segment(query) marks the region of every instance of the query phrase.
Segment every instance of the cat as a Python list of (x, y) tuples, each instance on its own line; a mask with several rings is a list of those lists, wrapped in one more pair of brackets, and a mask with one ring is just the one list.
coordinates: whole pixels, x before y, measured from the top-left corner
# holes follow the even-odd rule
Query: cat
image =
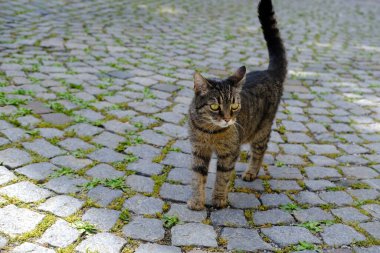
[(255, 179), (260, 169), (270, 136), (272, 124), (279, 105), (287, 72), (287, 61), (285, 48), (281, 39), (271, 0), (260, 0), (258, 7), (258, 14), (269, 53), (269, 65), (266, 71), (257, 71), (246, 73), (245, 66), (240, 67), (234, 74), (226, 79), (207, 79), (198, 73), (194, 73), (194, 90), (195, 94), (189, 108), (189, 137), (192, 148), (192, 168), (193, 172), (192, 187), (192, 195), (187, 203), (189, 208), (195, 210), (202, 210), (205, 206), (205, 187), (210, 159), (213, 152), (217, 155), (217, 168), (215, 185), (212, 198), (212, 204), (214, 208), (225, 208), (228, 204), (228, 192), (229, 182), (236, 162), (240, 154), (240, 146), (248, 142), (251, 148), (249, 166), (241, 177), (246, 181), (251, 181)]

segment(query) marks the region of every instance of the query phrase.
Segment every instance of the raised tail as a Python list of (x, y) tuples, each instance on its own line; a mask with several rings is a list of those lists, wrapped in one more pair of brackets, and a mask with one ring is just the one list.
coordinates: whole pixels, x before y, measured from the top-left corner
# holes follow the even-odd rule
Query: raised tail
[(285, 47), (281, 38), (274, 12), (272, 2), (271, 0), (261, 0), (258, 6), (259, 19), (262, 26), (264, 37), (266, 41), (269, 54), (269, 64), (268, 69), (272, 74), (275, 78), (283, 82), (286, 76), (287, 72), (287, 63)]

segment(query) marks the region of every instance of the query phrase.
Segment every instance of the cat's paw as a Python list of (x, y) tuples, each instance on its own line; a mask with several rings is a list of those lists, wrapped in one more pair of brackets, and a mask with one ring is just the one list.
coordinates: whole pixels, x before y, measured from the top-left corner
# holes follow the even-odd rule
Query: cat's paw
[(256, 173), (248, 172), (247, 171), (243, 173), (242, 178), (244, 181), (249, 181), (249, 182), (253, 181), (256, 177), (258, 175), (254, 174)]
[(203, 210), (205, 207), (204, 203), (200, 202), (202, 201), (198, 201), (194, 199), (190, 199), (189, 201), (188, 199), (187, 205), (189, 209), (194, 210), (198, 210), (196, 211)]
[(227, 207), (228, 203), (227, 198), (215, 198), (212, 200), (212, 204), (214, 208), (219, 209)]

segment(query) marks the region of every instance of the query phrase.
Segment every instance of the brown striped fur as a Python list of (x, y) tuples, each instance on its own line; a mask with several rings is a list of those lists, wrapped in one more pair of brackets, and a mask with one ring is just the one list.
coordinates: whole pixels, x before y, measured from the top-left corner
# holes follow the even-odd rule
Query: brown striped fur
[[(267, 70), (250, 72), (246, 74), (246, 70), (244, 66), (240, 68), (231, 76), (226, 79), (206, 79), (196, 72), (194, 76), (194, 86), (195, 94), (189, 109), (189, 130), (193, 153), (192, 166), (194, 173), (192, 185), (193, 194), (188, 203), (189, 208), (196, 210), (204, 209), (205, 202), (205, 187), (210, 159), (213, 152), (217, 154), (217, 173), (212, 202), (214, 208), (222, 208), (228, 205), (228, 188), (230, 179), (240, 152), (240, 146), (245, 143), (249, 143), (251, 147), (250, 161), (248, 167), (242, 176), (244, 180), (249, 181), (255, 179), (261, 166), (270, 136), (271, 128), (283, 91), (283, 85), (286, 75), (287, 61), (284, 47), (277, 27), (271, 0), (261, 0), (258, 8), (259, 16), (269, 53), (270, 62)], [(218, 104), (218, 110), (211, 108)]]

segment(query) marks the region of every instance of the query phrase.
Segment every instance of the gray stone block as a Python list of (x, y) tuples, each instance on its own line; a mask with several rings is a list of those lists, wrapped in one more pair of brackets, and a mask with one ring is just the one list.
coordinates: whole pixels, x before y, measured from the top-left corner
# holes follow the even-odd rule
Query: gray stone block
[(73, 131), (79, 136), (93, 136), (105, 130), (101, 129), (103, 128), (93, 126), (89, 124), (85, 123), (81, 123), (69, 127), (66, 131)]
[(98, 164), (86, 172), (86, 174), (94, 178), (104, 179), (109, 178), (109, 179), (118, 178), (124, 176), (125, 173), (121, 171), (119, 171), (115, 169), (111, 166), (107, 164)]
[(114, 226), (118, 219), (121, 211), (117, 211), (103, 208), (90, 208), (90, 209), (86, 211), (82, 217), (82, 220), (90, 223), (93, 224), (99, 229), (103, 231), (107, 231), (111, 229)]
[(260, 198), (264, 206), (276, 206), (285, 205), (293, 202), (284, 194), (278, 194), (276, 193), (270, 194), (264, 193), (266, 194), (262, 194)]
[(38, 209), (51, 212), (52, 213), (56, 215), (61, 217), (65, 217), (69, 216), (77, 211), (83, 206), (84, 202), (70, 196), (63, 195), (59, 195), (49, 199), (45, 202), (39, 205)]
[(161, 244), (145, 243), (147, 244), (142, 244), (136, 249), (135, 253), (181, 253), (181, 249), (177, 247), (171, 246), (159, 245)]
[(9, 170), (5, 167), (4, 166), (0, 166), (0, 185), (5, 184), (17, 178), (14, 174), (14, 173)]
[(338, 178), (342, 177), (338, 172), (337, 170), (333, 168), (323, 167), (309, 167), (305, 168), (305, 171), (309, 179), (314, 179), (333, 178)]
[(239, 208), (243, 209), (252, 208), (258, 207), (260, 205), (260, 201), (258, 200), (254, 194), (240, 193), (234, 193), (232, 192), (228, 194), (228, 197), (230, 205), (235, 208)]
[(116, 190), (110, 189), (106, 187), (102, 186), (97, 186), (89, 191), (88, 193), (88, 197), (101, 206), (104, 207), (111, 203), (114, 199), (121, 197), (123, 193), (121, 190)]
[(127, 243), (125, 239), (109, 233), (99, 233), (89, 237), (80, 243), (75, 249), (77, 251), (81, 253), (86, 253), (89, 251), (93, 252), (110, 253), (119, 253), (123, 246)]
[(307, 209), (297, 210), (293, 212), (293, 213), (296, 219), (301, 222), (315, 221), (334, 220), (334, 217), (329, 213), (319, 208), (309, 208), (311, 209)]
[(351, 189), (347, 190), (347, 192), (359, 200), (373, 200), (379, 197), (380, 195), (380, 194), (377, 190), (373, 189), (360, 189), (354, 190)]
[(11, 168), (16, 168), (28, 163), (32, 161), (30, 155), (26, 152), (22, 150), (15, 148), (11, 148), (0, 151), (0, 164), (7, 166)]
[(79, 170), (91, 164), (92, 162), (91, 160), (87, 159), (80, 159), (70, 155), (66, 155), (68, 156), (61, 156), (55, 157), (52, 159), (51, 160), (52, 163), (60, 167), (65, 167), (70, 168), (74, 170)]
[(164, 183), (160, 191), (160, 195), (163, 199), (176, 201), (185, 202), (190, 198), (191, 194), (191, 187), (186, 185), (187, 186), (178, 185), (174, 185), (166, 183)]
[(151, 178), (137, 175), (129, 175), (126, 180), (126, 184), (134, 190), (140, 192), (152, 193), (153, 192), (154, 182)]
[(58, 169), (56, 166), (50, 163), (46, 162), (41, 162), (43, 163), (36, 163), (28, 165), (25, 166), (15, 170), (17, 171), (17, 172), (26, 176), (31, 179), (38, 180), (43, 180), (45, 179), (57, 169)]
[(28, 149), (44, 157), (51, 158), (60, 155), (64, 154), (65, 152), (59, 148), (51, 144), (45, 140), (43, 139), (37, 139), (36, 141), (23, 143), (24, 148)]
[(268, 169), (269, 172), (272, 177), (272, 178), (279, 179), (302, 179), (303, 177), (299, 170), (297, 168), (285, 167), (276, 167), (270, 166)]
[(224, 228), (222, 231), (221, 237), (227, 239), (228, 242), (227, 247), (228, 250), (238, 250), (253, 251), (257, 251), (272, 250), (273, 249), (271, 245), (263, 241), (260, 236), (256, 230), (240, 228)]
[(281, 223), (285, 224), (292, 223), (295, 221), (291, 214), (287, 212), (277, 209), (270, 209), (272, 210), (264, 211), (258, 211), (254, 212), (254, 217), (253, 215), (254, 223), (258, 225), (271, 224), (279, 224)]
[(245, 218), (244, 213), (242, 210), (232, 209), (223, 209), (212, 212), (210, 216), (212, 223), (215, 226), (221, 226), (240, 227), (244, 227), (248, 225), (248, 224)]
[(302, 189), (298, 184), (296, 181), (292, 180), (269, 180), (269, 182), (271, 189), (276, 190), (286, 191), (291, 190), (302, 190)]
[(13, 205), (8, 205), (0, 209), (0, 232), (2, 232), (13, 237), (30, 231), (34, 229), (42, 220), (46, 216), (25, 208), (20, 208)]
[(378, 219), (380, 219), (380, 205), (376, 204), (366, 204), (368, 205), (363, 205), (362, 208), (363, 209), (367, 211), (369, 213), (374, 217)]
[(336, 191), (334, 192), (322, 192), (318, 195), (322, 198), (321, 199), (329, 203), (340, 205), (345, 205), (350, 204), (354, 201), (353, 200), (350, 195), (349, 196), (346, 192), (340, 191)]
[(26, 181), (22, 181), (24, 182), (21, 182), (6, 186), (7, 187), (0, 188), (0, 194), (6, 195), (12, 198), (16, 198), (22, 201), (27, 203), (36, 202), (47, 198), (53, 194), (51, 191), (41, 188), (37, 186), (32, 183)]
[(82, 189), (78, 186), (85, 184), (88, 180), (81, 178), (74, 178), (66, 176), (60, 176), (62, 177), (54, 178), (52, 179), (45, 184), (45, 187), (55, 192), (60, 193), (65, 193), (63, 194), (70, 193), (75, 193), (80, 191)]
[(357, 232), (353, 228), (346, 225), (340, 224), (336, 224), (325, 228), (321, 235), (325, 243), (330, 246), (335, 246), (348, 245), (354, 242), (362, 241), (366, 239), (365, 236)]
[(109, 163), (122, 161), (125, 159), (125, 155), (123, 155), (111, 149), (107, 148), (103, 148), (93, 152), (88, 155), (89, 158), (100, 162)]
[(168, 211), (167, 215), (171, 216), (175, 216), (179, 218), (180, 221), (185, 222), (201, 222), (207, 218), (207, 212), (205, 211), (195, 211), (191, 210), (185, 205), (172, 203), (171, 206), (170, 210)]
[(162, 240), (164, 237), (165, 231), (163, 227), (163, 224), (161, 220), (137, 217), (123, 227), (123, 234), (127, 237), (129, 237), (133, 239), (138, 239), (152, 242)]
[(55, 251), (51, 249), (46, 248), (32, 243), (26, 242), (14, 248), (11, 252), (14, 253), (26, 253), (24, 252), (33, 253), (54, 253)]
[(150, 214), (152, 215), (157, 213), (161, 213), (164, 203), (161, 199), (151, 197), (147, 197), (142, 195), (136, 195), (124, 201), (124, 208), (128, 209), (128, 210), (140, 215), (145, 214)]
[(8, 241), (5, 237), (1, 236), (0, 237), (0, 249), (4, 248), (6, 246), (8, 242)]
[(64, 125), (71, 122), (72, 121), (71, 118), (62, 113), (48, 113), (50, 114), (45, 114), (41, 115), (42, 119), (46, 122), (50, 123), (54, 125)]
[(321, 199), (320, 198), (317, 194), (312, 192), (306, 191), (302, 191), (300, 192), (294, 196), (295, 200), (300, 203), (304, 204), (315, 205), (322, 205), (327, 203)]
[(370, 235), (378, 240), (380, 239), (380, 222), (378, 221), (373, 221), (375, 222), (371, 222), (360, 224), (359, 226), (370, 234)]
[(60, 141), (58, 144), (62, 147), (67, 150), (72, 151), (80, 149), (83, 150), (87, 150), (93, 148), (94, 148), (94, 146), (83, 141), (83, 140), (76, 138), (67, 138), (67, 139)]
[(369, 217), (368, 217), (360, 212), (356, 209), (352, 207), (343, 207), (345, 208), (333, 209), (331, 211), (332, 213), (340, 218), (345, 222), (363, 222), (369, 220)]
[(102, 133), (98, 135), (92, 139), (92, 142), (102, 145), (111, 149), (115, 149), (118, 145), (119, 143), (123, 141), (123, 138), (119, 135), (108, 132), (102, 132)]
[(327, 180), (304, 180), (305, 185), (308, 190), (314, 191), (318, 191), (323, 190), (329, 187), (333, 187), (336, 185), (331, 182)]
[(376, 171), (368, 167), (350, 166), (352, 167), (344, 167), (340, 169), (342, 170), (344, 175), (348, 178), (349, 178), (368, 179), (377, 177), (380, 175)]
[(299, 241), (304, 241), (306, 242), (318, 244), (322, 242), (315, 236), (310, 233), (307, 229), (302, 227), (284, 226), (273, 226), (275, 227), (268, 228), (264, 228), (262, 229), (262, 233), (263, 233), (268, 237), (275, 243), (283, 247), (293, 244), (298, 244)]
[(355, 253), (376, 253), (380, 252), (380, 246), (370, 246), (372, 247), (364, 248), (354, 247)]
[(57, 247), (63, 248), (68, 246), (74, 242), (80, 235), (80, 234), (75, 228), (71, 227), (69, 223), (61, 219), (58, 219), (55, 224), (54, 224), (49, 228), (45, 231), (41, 238), (36, 242), (38, 242), (42, 244), (46, 244)]
[(141, 160), (138, 161), (144, 162), (148, 162), (151, 160), (155, 157), (161, 154), (161, 150), (150, 145), (144, 144), (139, 144), (141, 145), (132, 146), (128, 147), (124, 152), (126, 153), (130, 153), (134, 154), (134, 155), (144, 159), (149, 160), (149, 161)]
[(172, 240), (172, 245), (177, 246), (196, 246), (213, 247), (217, 247), (217, 243), (216, 239), (217, 235), (212, 226), (207, 225), (199, 223), (186, 223), (188, 224), (178, 225), (174, 226), (171, 230)]

